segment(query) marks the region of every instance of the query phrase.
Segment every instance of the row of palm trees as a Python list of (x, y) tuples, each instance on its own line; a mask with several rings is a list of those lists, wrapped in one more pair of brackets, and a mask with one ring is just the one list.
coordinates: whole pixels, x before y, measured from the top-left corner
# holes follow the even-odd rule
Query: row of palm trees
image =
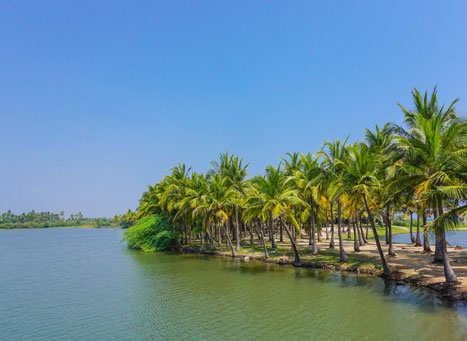
[[(299, 240), (307, 236), (312, 255), (318, 254), (317, 239), (321, 240), (324, 228), (331, 249), (335, 247), (335, 228), (337, 232), (340, 261), (348, 261), (343, 245), (344, 224), (348, 225), (347, 232), (354, 240), (354, 251), (358, 252), (361, 246), (368, 242), (368, 223), (371, 228), (383, 269), (383, 276), (390, 277), (386, 256), (395, 256), (392, 241), (392, 222), (394, 213), (417, 214), (417, 229), (416, 238), (411, 235), (415, 244), (421, 247), (419, 218), (422, 217), (423, 245), (425, 251), (430, 251), (427, 231), (432, 228), (436, 233), (436, 247), (434, 261), (443, 264), (446, 281), (455, 282), (457, 278), (449, 262), (446, 249), (445, 231), (457, 223), (460, 217), (467, 212), (466, 198), (467, 140), (467, 125), (455, 115), (455, 100), (446, 108), (438, 104), (436, 87), (430, 96), (413, 89), (414, 109), (409, 111), (399, 104), (404, 115), (404, 125), (389, 124), (366, 131), (365, 141), (350, 144), (347, 139), (324, 143), (322, 149), (314, 154), (288, 153), (276, 167), (269, 165), (264, 174), (248, 177), (247, 165), (239, 157), (228, 153), (220, 154), (219, 159), (206, 174), (200, 174), (181, 164), (171, 169), (171, 174), (144, 192), (137, 211), (138, 218), (152, 214), (165, 214), (173, 218), (174, 225), (180, 231), (182, 244), (190, 244), (197, 238), (201, 249), (214, 247), (225, 242), (234, 257), (241, 246), (240, 242), (249, 234), (251, 245), (258, 239), (264, 251), (264, 257), (268, 258), (268, 243), (272, 249), (277, 247), (277, 237), (283, 242), (285, 233), (293, 251), (296, 264), (300, 264)], [(388, 249), (385, 255), (377, 233), (377, 223), (385, 223)], [(436, 219), (430, 223), (426, 220), (431, 216)], [(367, 222), (366, 234), (362, 222)]]

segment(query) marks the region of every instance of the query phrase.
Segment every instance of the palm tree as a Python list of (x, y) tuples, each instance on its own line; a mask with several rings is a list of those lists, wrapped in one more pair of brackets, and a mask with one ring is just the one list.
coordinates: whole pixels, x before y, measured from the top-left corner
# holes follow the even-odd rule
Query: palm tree
[(341, 179), (342, 184), (339, 190), (340, 192), (358, 196), (362, 199), (366, 210), (370, 220), (375, 240), (382, 264), (383, 268), (383, 277), (390, 278), (390, 270), (385, 259), (375, 226), (372, 212), (369, 207), (368, 202), (371, 198), (371, 193), (373, 189), (381, 186), (380, 182), (377, 177), (379, 168), (380, 159), (375, 156), (365, 144), (361, 143), (357, 143), (348, 147), (348, 160), (345, 164)]
[(309, 220), (310, 230), (309, 228), (310, 236), (310, 245), (312, 245), (312, 255), (316, 255), (318, 251), (316, 243), (316, 235), (315, 224), (317, 208), (319, 207), (320, 199), (321, 195), (319, 190), (321, 169), (319, 166), (318, 159), (309, 154), (305, 155), (301, 154), (300, 164), (299, 168), (294, 171), (293, 176), (289, 177), (287, 180), (293, 182), (298, 191), (299, 195), (303, 201), (307, 202), (310, 206), (309, 210), (303, 210), (302, 221)]
[(205, 199), (203, 210), (205, 210), (207, 218), (211, 220), (215, 224), (222, 227), (225, 235), (227, 245), (231, 250), (232, 257), (235, 257), (236, 254), (228, 232), (225, 225), (229, 217), (225, 209), (231, 204), (231, 200), (237, 193), (226, 185), (226, 179), (219, 174), (209, 176), (210, 180), (209, 181), (207, 197)]
[(288, 186), (284, 175), (279, 167), (267, 166), (265, 176), (260, 175), (252, 179), (257, 190), (256, 194), (249, 197), (247, 201), (248, 205), (255, 207), (257, 211), (261, 212), (262, 220), (264, 221), (268, 220), (271, 237), (272, 247), (275, 248), (277, 247), (274, 234), (274, 221), (276, 218), (283, 217), (287, 220), (284, 226), (291, 243), (295, 258), (294, 264), (301, 264), (296, 242), (288, 226), (287, 222), (293, 225), (300, 233), (300, 227), (294, 216), (291, 208), (294, 206), (301, 206), (308, 207), (307, 203), (301, 200), (298, 196), (297, 190), (291, 189)]
[(180, 163), (178, 165), (170, 169), (172, 173), (164, 179), (167, 185), (164, 189), (164, 191), (160, 196), (159, 202), (158, 204), (164, 208), (168, 215), (172, 214), (176, 215), (174, 221), (179, 227), (181, 238), (183, 238), (183, 231), (184, 233), (186, 243), (187, 229), (187, 225), (189, 218), (189, 213), (185, 211), (185, 214), (177, 214), (177, 211), (186, 196), (186, 192), (188, 188), (187, 184), (189, 180), (189, 174), (192, 168)]
[(375, 125), (375, 133), (366, 128), (365, 140), (371, 153), (377, 157), (380, 161), (377, 177), (380, 181), (381, 185), (375, 198), (375, 204), (379, 207), (379, 211), (384, 212), (384, 220), (386, 223), (386, 243), (389, 245), (388, 250), (388, 255), (395, 256), (392, 240), (392, 230), (391, 213), (394, 209), (395, 199), (399, 198), (400, 193), (394, 191), (390, 184), (395, 173), (391, 171), (393, 166), (402, 156), (398, 153), (394, 141), (395, 129), (391, 124), (387, 123), (382, 129)]
[[(246, 198), (243, 204), (244, 204), (245, 209), (243, 214), (243, 218), (246, 222), (250, 222), (254, 226), (257, 233), (259, 237), (264, 250), (264, 256), (267, 260), (269, 257), (268, 251), (265, 239), (265, 235), (264, 226), (262, 223), (262, 199), (260, 193), (256, 187), (253, 181), (247, 181), (246, 192)], [(259, 200), (249, 198), (260, 198)]]
[(243, 159), (233, 155), (229, 155), (228, 153), (221, 153), (219, 157), (219, 164), (213, 163), (213, 164), (219, 171), (222, 176), (226, 179), (226, 186), (230, 187), (236, 191), (237, 195), (233, 201), (235, 212), (235, 229), (236, 249), (237, 251), (241, 249), (240, 244), (239, 223), (238, 214), (238, 207), (241, 200), (241, 196), (244, 195), (245, 185), (245, 178), (248, 174), (247, 172), (248, 164), (243, 165)]
[[(409, 112), (401, 106), (406, 116), (405, 120), (409, 127), (407, 131), (402, 127), (398, 127), (398, 143), (404, 154), (404, 162), (400, 166), (405, 175), (398, 180), (408, 186), (414, 187), (417, 198), (423, 206), (432, 208), (435, 218), (443, 213), (448, 197), (442, 189), (456, 184), (457, 171), (452, 166), (452, 162), (456, 155), (456, 151), (464, 147), (467, 125), (458, 121), (455, 115), (454, 104), (459, 100), (454, 100), (446, 111), (443, 106), (439, 107), (435, 88), (429, 102), (426, 91), (423, 100), (415, 88), (413, 94), (416, 111)], [(445, 234), (445, 226), (440, 223), (434, 225), (436, 229), (436, 243), (435, 262), (443, 262), (446, 281), (456, 281), (456, 277), (451, 267), (447, 257)]]
[[(347, 151), (345, 147), (348, 137), (342, 144), (340, 140), (332, 142), (326, 142), (318, 155), (323, 158), (322, 166), (323, 168), (321, 178), (325, 183), (327, 187), (329, 199), (331, 206), (331, 219), (333, 219), (333, 212), (332, 208), (333, 202), (337, 202), (338, 233), (339, 243), (340, 261), (343, 262), (347, 261), (347, 256), (344, 249), (342, 237), (341, 220), (341, 193), (340, 188), (342, 184), (341, 179), (342, 172), (345, 164), (344, 161), (345, 160)], [(334, 229), (332, 223), (331, 228), (331, 240), (330, 247), (334, 247)]]

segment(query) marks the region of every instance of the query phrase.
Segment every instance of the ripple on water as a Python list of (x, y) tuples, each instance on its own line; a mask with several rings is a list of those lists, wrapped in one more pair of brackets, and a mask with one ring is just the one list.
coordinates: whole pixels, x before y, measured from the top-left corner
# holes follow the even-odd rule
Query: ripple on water
[(467, 337), (467, 321), (464, 307), (453, 309), (446, 306), (431, 292), (405, 286), (399, 286), (371, 277), (255, 262), (244, 263), (227, 258), (147, 253), (129, 250), (120, 241), (122, 231), (87, 229), (53, 229), (26, 231), (0, 231), (0, 289), (0, 340), (49, 339), (75, 339), (84, 340), (107, 339), (320, 339), (425, 339), (429, 337), (455, 340)]

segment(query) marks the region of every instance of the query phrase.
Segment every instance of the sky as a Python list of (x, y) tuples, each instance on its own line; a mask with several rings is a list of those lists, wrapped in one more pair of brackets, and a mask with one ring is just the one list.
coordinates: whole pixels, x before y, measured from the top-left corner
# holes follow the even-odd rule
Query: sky
[(169, 168), (180, 162), (204, 173), (221, 151), (235, 153), (248, 162), (250, 174), (261, 173), (268, 164), (277, 164), (286, 152), (316, 152), (323, 142), (349, 136), (354, 141), (364, 138), (364, 129), (390, 122), (401, 123), (402, 115), (397, 103), (412, 108), (411, 89), (430, 90), (437, 84), (441, 102), (446, 103), (458, 97), (457, 113), (467, 117), (467, 2), (463, 1), (202, 1), (61, 1), (0, 1), (0, 212), (11, 210), (16, 213), (32, 210), (72, 213), (80, 212), (89, 217), (113, 216), (136, 208), (142, 192), (169, 173)]

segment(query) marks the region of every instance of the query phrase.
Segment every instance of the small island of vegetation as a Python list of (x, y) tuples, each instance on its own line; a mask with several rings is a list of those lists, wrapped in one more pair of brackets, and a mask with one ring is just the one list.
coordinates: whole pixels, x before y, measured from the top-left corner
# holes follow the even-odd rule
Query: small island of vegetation
[[(220, 154), (219, 159), (206, 174), (192, 172), (190, 167), (180, 164), (171, 169), (172, 173), (143, 193), (135, 218), (137, 224), (124, 233), (130, 247), (151, 251), (174, 249), (195, 252), (213, 253), (287, 263), (297, 266), (336, 265), (340, 269), (373, 272), (387, 278), (403, 277), (427, 285), (442, 280), (465, 291), (467, 277), (465, 256), (450, 248), (451, 258), (455, 257), (454, 268), (449, 258), (445, 231), (455, 228), (466, 213), (467, 123), (455, 114), (456, 99), (448, 107), (438, 104), (436, 87), (431, 95), (413, 90), (414, 110), (408, 110), (399, 104), (404, 116), (404, 125), (389, 123), (373, 130), (367, 129), (364, 142), (349, 143), (347, 139), (324, 143), (322, 149), (315, 154), (288, 153), (277, 166), (268, 165), (264, 175), (248, 176), (246, 165), (240, 157), (228, 153)], [(395, 232), (409, 232), (414, 245), (406, 248), (395, 245), (391, 239)], [(409, 228), (394, 226), (395, 216), (410, 217)], [(434, 254), (429, 242), (428, 231), (434, 231), (436, 236)], [(420, 274), (423, 267), (429, 267), (433, 274), (428, 281)]]

